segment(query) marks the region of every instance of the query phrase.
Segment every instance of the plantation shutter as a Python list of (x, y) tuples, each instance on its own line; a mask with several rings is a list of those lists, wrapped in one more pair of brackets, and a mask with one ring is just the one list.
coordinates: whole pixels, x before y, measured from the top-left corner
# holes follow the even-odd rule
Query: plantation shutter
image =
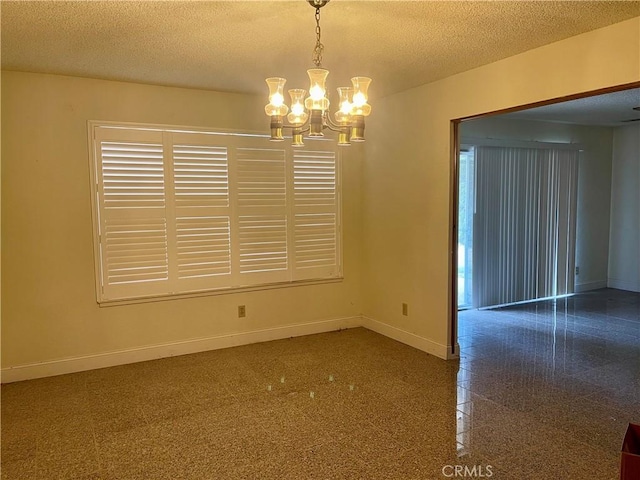
[(309, 141), (309, 146), (299, 150), (283, 144), (275, 145), (262, 136), (159, 128), (155, 127), (89, 124), (92, 134), (92, 166), (97, 296), (99, 303), (121, 300), (334, 278), (341, 276), (339, 172), (334, 144), (321, 140)]
[(162, 132), (132, 131), (98, 128), (95, 132), (97, 200), (99, 207), (99, 232), (100, 278), (102, 298), (106, 300), (131, 296), (146, 296), (165, 290), (169, 274), (165, 176)]
[(293, 279), (298, 280), (329, 277), (336, 277), (340, 275), (339, 227), (336, 156), (334, 151), (306, 150), (295, 149), (293, 153), (293, 255), (294, 261)]

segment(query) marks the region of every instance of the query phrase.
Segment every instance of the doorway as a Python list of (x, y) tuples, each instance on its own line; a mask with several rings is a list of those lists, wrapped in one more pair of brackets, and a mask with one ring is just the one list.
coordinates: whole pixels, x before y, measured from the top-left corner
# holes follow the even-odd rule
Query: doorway
[[(570, 134), (571, 124), (613, 127), (614, 132), (640, 120), (638, 110), (639, 84), (634, 83), (566, 97), (554, 100), (471, 117), (453, 120), (452, 199), (452, 241), (451, 312), (453, 353), (457, 342), (457, 311), (473, 305), (474, 299), (472, 284), (478, 272), (474, 268), (474, 259), (478, 255), (473, 243), (475, 233), (471, 227), (468, 206), (471, 202), (467, 199), (467, 207), (461, 207), (460, 203), (469, 197), (470, 190), (475, 190), (475, 176), (469, 170), (471, 162), (475, 165), (477, 153), (473, 144), (466, 143), (460, 129), (468, 120), (483, 119), (507, 122), (514, 120), (527, 120), (533, 122), (558, 122), (560, 133), (528, 136), (528, 141), (562, 142), (561, 136)], [(580, 193), (584, 197), (578, 201), (576, 264), (569, 274), (575, 278), (575, 292), (607, 287), (607, 255), (611, 255), (609, 235), (614, 235), (616, 228), (612, 212), (610, 230), (608, 223), (610, 209), (613, 205), (613, 190), (598, 192), (598, 184), (611, 184), (605, 168), (600, 171), (593, 170), (590, 174), (580, 173)], [(593, 162), (593, 154), (588, 148), (579, 164)], [(600, 136), (586, 135), (593, 144), (603, 144)], [(602, 254), (602, 258), (585, 265), (585, 259), (594, 260), (598, 253)], [(460, 186), (460, 181), (467, 181), (467, 186), (474, 185), (471, 189)], [(579, 115), (581, 122), (571, 121)], [(469, 159), (473, 152), (473, 160)], [(585, 208), (591, 211), (585, 213)]]

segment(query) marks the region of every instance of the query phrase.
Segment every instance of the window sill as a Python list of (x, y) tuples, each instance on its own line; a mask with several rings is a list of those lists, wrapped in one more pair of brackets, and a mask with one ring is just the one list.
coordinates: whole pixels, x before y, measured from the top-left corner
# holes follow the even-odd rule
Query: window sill
[(99, 308), (107, 307), (145, 303), (177, 300), (202, 297), (243, 293), (257, 291), (268, 290), (324, 284), (339, 283), (343, 281), (345, 277), (335, 277), (337, 278), (295, 281), (243, 287), (236, 287), (177, 294), (170, 294), (150, 296), (113, 300), (106, 300), (98, 301)]

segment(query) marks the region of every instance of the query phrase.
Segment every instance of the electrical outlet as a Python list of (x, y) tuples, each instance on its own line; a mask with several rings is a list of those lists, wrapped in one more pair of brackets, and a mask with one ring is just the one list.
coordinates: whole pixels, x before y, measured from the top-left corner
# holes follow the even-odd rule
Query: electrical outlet
[(239, 305), (238, 308), (238, 316), (239, 318), (246, 317), (246, 309), (245, 305)]
[(579, 266), (576, 266), (575, 269), (575, 275), (579, 275)]
[(402, 315), (407, 316), (408, 316), (408, 304), (406, 303), (402, 303)]

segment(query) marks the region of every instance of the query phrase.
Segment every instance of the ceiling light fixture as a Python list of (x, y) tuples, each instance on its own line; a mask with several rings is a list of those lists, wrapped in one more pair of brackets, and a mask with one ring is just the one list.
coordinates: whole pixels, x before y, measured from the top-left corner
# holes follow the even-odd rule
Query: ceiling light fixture
[[(327, 128), (338, 133), (338, 146), (348, 146), (352, 142), (364, 142), (365, 117), (371, 113), (371, 107), (368, 103), (368, 89), (371, 79), (367, 77), (352, 77), (352, 87), (337, 87), (339, 98), (339, 110), (334, 113), (335, 123), (329, 114), (329, 100), (326, 93), (325, 84), (329, 71), (321, 67), (322, 55), (324, 47), (321, 42), (320, 11), (330, 0), (307, 0), (310, 5), (315, 8), (316, 30), (316, 43), (313, 53), (313, 62), (315, 67), (307, 71), (310, 80), (309, 95), (305, 98), (307, 92), (303, 89), (294, 89), (288, 90), (291, 100), (291, 109), (285, 104), (283, 92), (286, 79), (279, 77), (266, 78), (269, 89), (269, 102), (265, 107), (265, 112), (271, 119), (271, 141), (283, 141), (283, 128), (292, 128), (292, 147), (303, 146), (303, 135), (308, 133), (309, 137), (324, 137), (323, 130)], [(285, 115), (289, 124), (284, 123)]]

